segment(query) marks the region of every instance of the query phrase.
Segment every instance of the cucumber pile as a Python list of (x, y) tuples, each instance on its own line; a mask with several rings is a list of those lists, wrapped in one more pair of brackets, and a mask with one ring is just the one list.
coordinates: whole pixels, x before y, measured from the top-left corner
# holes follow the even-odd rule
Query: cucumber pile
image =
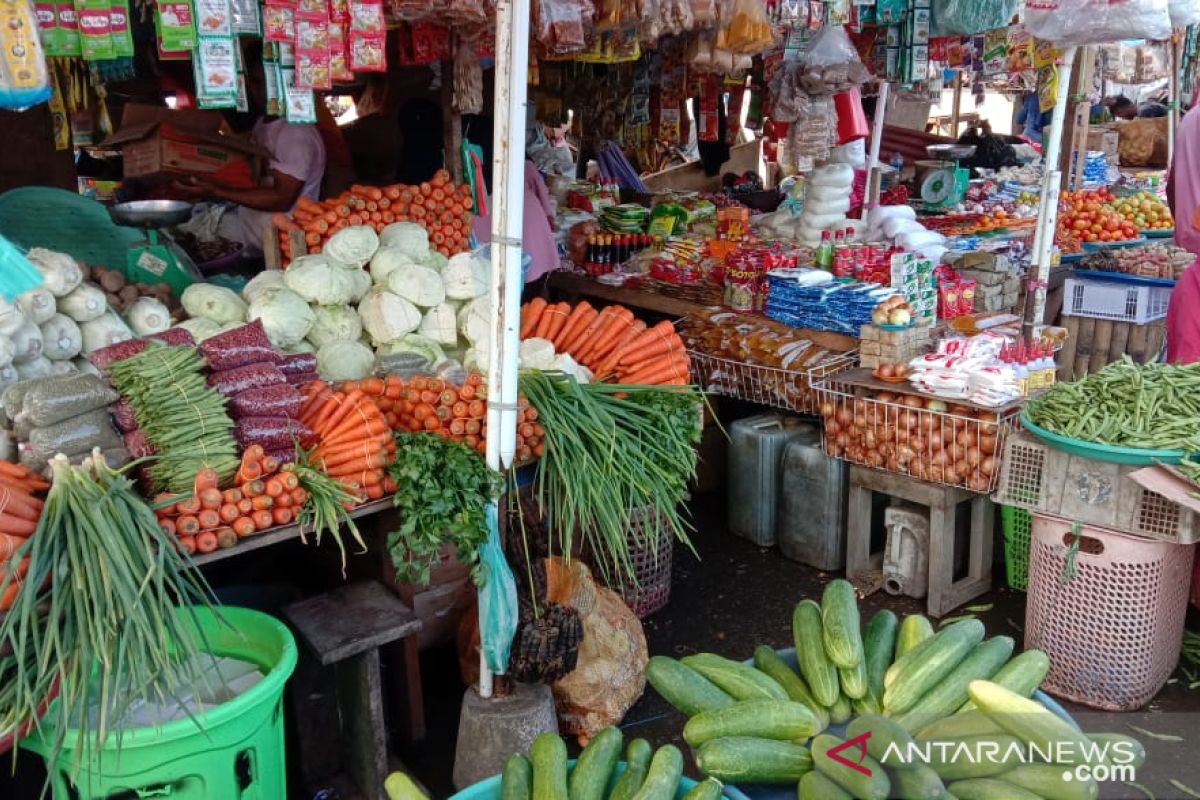
[[(676, 660), (661, 655), (650, 658), (646, 679), (670, 703), (689, 717), (682, 733), (704, 775), (731, 784), (794, 784), (800, 800), (889, 800), (1048, 798), (1052, 800), (1094, 800), (1098, 790), (1094, 780), (1062, 781), (1063, 768), (1080, 763), (1139, 766), (1145, 755), (1140, 742), (1120, 734), (1086, 735), (1031, 698), (1049, 670), (1049, 658), (1041, 651), (1031, 649), (1013, 657), (1014, 640), (1006, 636), (986, 638), (982, 622), (966, 618), (936, 630), (924, 615), (908, 615), (902, 622), (889, 610), (880, 610), (863, 627), (853, 586), (840, 578), (827, 585), (820, 604), (809, 598), (798, 603), (792, 617), (798, 672), (769, 645), (757, 647), (752, 666), (707, 652)], [(863, 754), (857, 744), (844, 745), (868, 732)], [(845, 723), (845, 739), (826, 729)], [(866, 770), (847, 767), (847, 759)]]
[[(645, 739), (632, 739), (625, 750), (625, 770), (618, 773), (617, 767), (622, 747), (622, 735), (616, 727), (609, 727), (600, 731), (587, 745), (572, 768), (568, 764), (567, 747), (556, 733), (544, 733), (533, 741), (529, 758), (515, 754), (507, 760), (501, 778), (501, 800), (676, 800), (683, 771), (683, 755), (677, 747), (667, 744), (655, 751)], [(707, 778), (686, 793), (683, 800), (722, 800), (723, 784), (714, 778)]]

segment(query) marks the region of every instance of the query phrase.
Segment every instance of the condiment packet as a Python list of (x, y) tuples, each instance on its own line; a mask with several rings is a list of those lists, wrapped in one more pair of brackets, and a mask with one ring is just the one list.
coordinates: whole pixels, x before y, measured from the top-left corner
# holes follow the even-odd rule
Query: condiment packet
[(236, 48), (234, 40), (230, 37), (205, 37), (201, 36), (196, 49), (194, 61), (198, 104), (203, 108), (221, 108), (236, 107), (237, 83), (237, 71), (234, 52)]
[(81, 53), (83, 58), (90, 61), (111, 59), (115, 57), (112, 40), (110, 15), (111, 11), (110, 0), (76, 0), (75, 9), (81, 40)]
[(263, 22), (264, 40), (270, 42), (283, 42), (290, 43), (294, 41), (295, 33), (294, 14), (296, 9), (282, 0), (268, 0), (263, 9)]
[(159, 0), (156, 6), (156, 26), (158, 33), (160, 53), (167, 58), (190, 58), (190, 52), (196, 47), (197, 39), (193, 10), (191, 4), (185, 0)]
[(294, 123), (316, 123), (315, 97), (311, 89), (297, 87), (295, 83), (295, 69), (290, 67), (280, 67), (280, 85), (285, 100), (284, 117), (287, 122)]
[(229, 0), (195, 0), (195, 8), (198, 33), (202, 36), (214, 36), (229, 37), (233, 36), (232, 21), (232, 13)]
[(387, 70), (386, 57), (386, 33), (369, 34), (357, 33), (352, 31), (350, 37), (350, 50), (349, 55), (350, 69), (355, 72), (365, 71), (372, 72), (383, 72)]
[(260, 36), (262, 32), (261, 27), (262, 23), (259, 5), (255, 0), (231, 0), (232, 30), (235, 35)]
[(114, 57), (132, 58), (134, 54), (134, 46), (129, 19), (129, 0), (111, 0), (109, 18)]

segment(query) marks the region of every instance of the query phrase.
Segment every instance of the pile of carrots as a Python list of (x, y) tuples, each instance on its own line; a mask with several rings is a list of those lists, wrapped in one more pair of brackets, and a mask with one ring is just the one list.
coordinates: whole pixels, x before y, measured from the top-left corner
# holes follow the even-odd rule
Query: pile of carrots
[[(423, 431), (434, 433), (450, 440), (463, 442), (482, 455), (486, 449), (486, 394), (483, 375), (472, 371), (461, 386), (433, 377), (416, 376), (407, 381), (398, 375), (342, 383), (343, 391), (359, 390), (375, 400), (392, 430)], [(539, 423), (537, 411), (522, 396), (518, 402), (517, 462), (525, 463), (543, 455), (545, 431)]]
[(665, 320), (649, 328), (624, 306), (612, 304), (597, 312), (586, 300), (574, 306), (564, 302), (551, 304), (539, 296), (522, 306), (520, 339), (539, 338), (549, 340), (557, 353), (566, 353), (593, 372), (597, 380), (636, 385), (684, 385), (690, 381), (690, 362), (684, 345), (671, 322)]
[(233, 547), (241, 539), (273, 527), (292, 523), (308, 497), (289, 465), (281, 465), (276, 458), (266, 455), (260, 446), (252, 445), (245, 450), (232, 488), (221, 490), (219, 477), (215, 470), (203, 469), (196, 476), (192, 494), (188, 496), (163, 494), (156, 497), (155, 508), (159, 523), (165, 532), (175, 537), (179, 548), (188, 553), (208, 553), (221, 548)]
[(289, 235), (293, 231), (303, 231), (307, 252), (319, 252), (328, 238), (338, 231), (350, 226), (369, 225), (379, 232), (389, 223), (409, 221), (421, 224), (428, 232), (432, 247), (447, 256), (466, 251), (471, 230), (473, 204), (469, 184), (455, 184), (446, 170), (439, 170), (431, 180), (417, 185), (397, 184), (381, 187), (355, 185), (337, 197), (317, 202), (301, 196), (291, 215), (275, 214), (271, 219), (278, 230), (280, 246), (285, 263), (304, 253), (294, 253)]
[[(36, 530), (44, 502), (37, 495), (50, 487), (48, 482), (22, 465), (0, 460), (0, 584), (4, 583), (10, 571), (14, 569), (13, 558), (16, 552)], [(0, 611), (6, 611), (12, 607), (29, 566), (29, 558), (25, 557), (15, 564), (16, 575), (0, 597)]]
[(320, 442), (313, 454), (313, 463), (327, 474), (338, 479), (367, 499), (377, 499), (395, 490), (395, 484), (387, 473), (387, 467), (394, 457), (396, 449), (391, 427), (374, 398), (374, 383), (371, 396), (358, 386), (335, 389), (322, 381), (314, 381), (304, 387), (305, 401), (301, 408), (299, 419), (319, 435)]

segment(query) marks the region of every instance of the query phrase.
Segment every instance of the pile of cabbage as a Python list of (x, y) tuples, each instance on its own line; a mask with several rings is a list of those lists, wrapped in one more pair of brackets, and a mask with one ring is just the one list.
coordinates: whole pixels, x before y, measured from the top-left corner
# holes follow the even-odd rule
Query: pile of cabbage
[(89, 271), (68, 254), (35, 247), (25, 256), (44, 278), (40, 286), (19, 296), (11, 303), (0, 296), (0, 389), (20, 380), (79, 372), (96, 372), (85, 356), (95, 350), (135, 337), (164, 331), (172, 325), (171, 312), (161, 300), (148, 296), (140, 297), (130, 304), (122, 317), (109, 307), (104, 289), (87, 279)]
[(448, 259), (430, 247), (426, 230), (416, 223), (394, 223), (377, 235), (369, 226), (350, 227), (338, 232), (327, 242), (322, 253), (295, 258), (286, 271), (263, 271), (249, 282), (240, 295), (218, 286), (196, 284), (184, 292), (181, 301), (190, 318), (182, 323), (199, 342), (231, 325), (260, 319), (273, 345), (286, 353), (315, 352), (320, 375), (327, 380), (359, 380), (375, 371), (377, 361), (411, 356), (411, 364), (429, 369), (453, 359), (467, 368), (485, 368), (488, 349), (488, 321), (487, 294), (490, 263), (465, 252)]

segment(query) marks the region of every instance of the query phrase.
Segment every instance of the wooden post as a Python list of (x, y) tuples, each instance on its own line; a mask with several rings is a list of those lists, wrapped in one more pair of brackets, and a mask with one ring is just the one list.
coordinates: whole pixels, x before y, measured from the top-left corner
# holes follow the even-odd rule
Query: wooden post
[(963, 83), (961, 70), (956, 70), (955, 74), (950, 125), (950, 137), (957, 140), (959, 133), (959, 125), (961, 110), (962, 88)]
[(453, 105), (453, 60), (442, 61), (442, 76), (441, 93), (444, 149), (445, 166), (456, 183), (462, 183), (464, 179), (464, 170), (462, 156), (462, 121), (460, 112)]
[(1060, 156), (1060, 168), (1065, 177), (1065, 186), (1069, 191), (1081, 188), (1083, 171), (1086, 164), (1087, 142), (1090, 120), (1090, 103), (1086, 97), (1091, 83), (1095, 48), (1085, 47), (1080, 50), (1069, 75), (1070, 85), (1069, 94), (1071, 105), (1065, 118), (1063, 137), (1064, 146)]

